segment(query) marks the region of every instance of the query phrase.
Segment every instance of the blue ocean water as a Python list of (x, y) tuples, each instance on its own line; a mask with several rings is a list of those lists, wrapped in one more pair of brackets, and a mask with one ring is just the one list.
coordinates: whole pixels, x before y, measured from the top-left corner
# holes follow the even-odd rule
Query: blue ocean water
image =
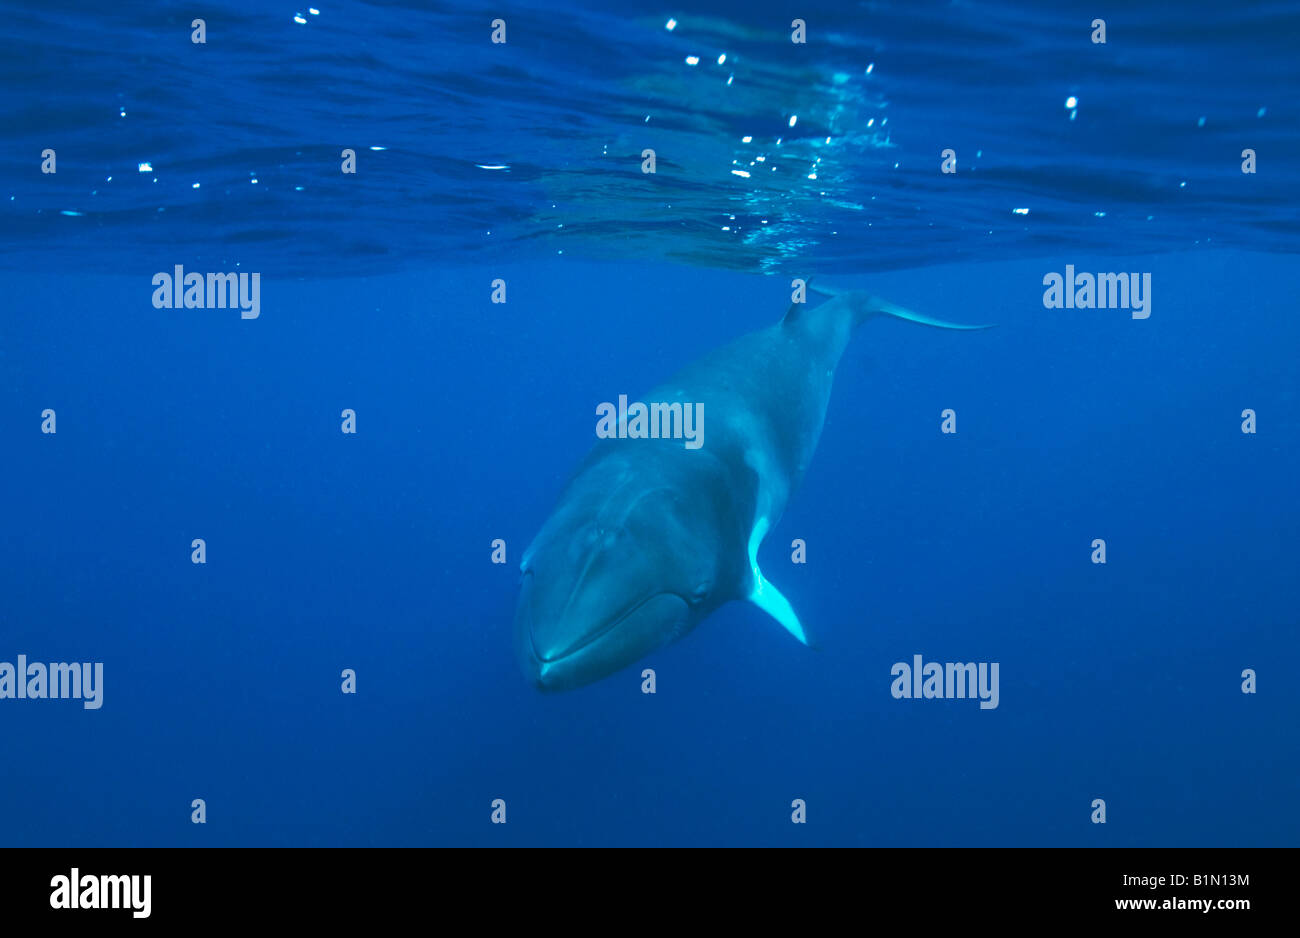
[[(199, 12), (176, 4), (6, 6), (0, 49), (0, 279), (9, 307), (0, 319), (0, 661), (103, 662), (102, 704), (0, 698), (0, 845), (1295, 845), (1300, 834), (1297, 657), (1300, 431), (1296, 388), (1300, 5), (935, 3), (649, 5), (634, 3), (227, 5)], [(686, 362), (785, 313), (793, 279), (813, 276), (955, 322), (999, 324), (987, 333), (948, 333), (893, 320), (866, 323), (840, 363), (818, 455), (759, 559), (821, 643), (807, 650), (751, 604), (733, 603), (651, 658), (658, 692), (642, 694), (640, 665), (571, 693), (541, 694), (520, 674), (511, 645), (519, 559), (591, 442), (596, 404), (650, 388)], [(1150, 318), (1119, 309), (1045, 309), (1043, 276), (1067, 267), (1151, 274)], [(260, 273), (260, 311), (154, 308), (152, 277), (174, 269)], [(891, 667), (914, 660), (999, 663), (1000, 701), (894, 699)], [(792, 539), (807, 541), (807, 564), (790, 563)], [(356, 411), (357, 433), (340, 433), (342, 410)]]

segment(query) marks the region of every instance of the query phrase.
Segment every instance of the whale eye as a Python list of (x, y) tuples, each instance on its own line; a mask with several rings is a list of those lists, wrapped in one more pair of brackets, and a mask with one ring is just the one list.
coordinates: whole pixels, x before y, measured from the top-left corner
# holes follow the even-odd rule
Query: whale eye
[(713, 584), (709, 581), (702, 581), (693, 588), (690, 597), (690, 601), (694, 603), (698, 603), (709, 595)]

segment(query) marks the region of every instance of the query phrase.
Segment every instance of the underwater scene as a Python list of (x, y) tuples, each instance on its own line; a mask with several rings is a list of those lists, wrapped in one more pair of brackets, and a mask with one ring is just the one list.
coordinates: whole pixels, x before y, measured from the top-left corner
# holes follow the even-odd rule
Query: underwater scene
[(1263, 847), (1300, 843), (1300, 637), (1300, 317), (1300, 2), (748, 2), (323, 0), (320, 8), (275, 3), (4, 4), (0, 62), (0, 283), (9, 298), (0, 331), (0, 846), (452, 846)]

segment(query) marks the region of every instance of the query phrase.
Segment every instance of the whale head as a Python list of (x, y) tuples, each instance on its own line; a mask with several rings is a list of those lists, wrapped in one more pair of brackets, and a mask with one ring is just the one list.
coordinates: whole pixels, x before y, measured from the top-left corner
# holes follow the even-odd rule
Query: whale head
[(717, 605), (718, 561), (714, 517), (687, 493), (667, 483), (661, 474), (650, 486), (618, 462), (599, 465), (575, 478), (555, 511), (524, 556), (522, 586), (514, 622), (517, 656), (526, 676), (542, 690), (564, 690), (582, 686), (612, 674), (690, 630)]

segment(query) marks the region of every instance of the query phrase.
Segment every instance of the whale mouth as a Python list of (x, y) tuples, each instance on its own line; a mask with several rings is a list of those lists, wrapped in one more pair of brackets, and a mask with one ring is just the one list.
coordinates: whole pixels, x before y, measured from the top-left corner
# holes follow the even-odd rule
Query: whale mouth
[(539, 650), (535, 630), (536, 618), (532, 615), (531, 596), (527, 594), (531, 586), (531, 573), (527, 575), (524, 588), (528, 605), (528, 631), (532, 654), (537, 661), (546, 664), (551, 664), (572, 657), (590, 646), (624, 622), (657, 596), (662, 594), (652, 594), (630, 605), (621, 613), (607, 621), (604, 625), (588, 633), (578, 643), (567, 646), (562, 650), (545, 653)]
[(674, 592), (655, 592), (635, 601), (597, 627), (575, 636), (570, 644), (539, 642), (537, 618), (534, 614), (531, 575), (526, 573), (516, 627), (518, 656), (526, 676), (542, 691), (566, 690), (591, 683), (611, 674), (682, 633), (689, 619), (690, 605)]

